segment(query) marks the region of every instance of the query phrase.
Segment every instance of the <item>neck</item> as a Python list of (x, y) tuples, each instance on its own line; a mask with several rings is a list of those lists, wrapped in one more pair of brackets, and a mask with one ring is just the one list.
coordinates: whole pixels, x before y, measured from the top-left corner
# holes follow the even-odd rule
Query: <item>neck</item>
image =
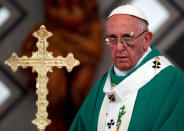
[(143, 60), (151, 51), (152, 49), (149, 47), (148, 49), (139, 60), (133, 68), (127, 71), (122, 71), (118, 70), (114, 65), (114, 71), (117, 76), (124, 76), (130, 71), (138, 66)]

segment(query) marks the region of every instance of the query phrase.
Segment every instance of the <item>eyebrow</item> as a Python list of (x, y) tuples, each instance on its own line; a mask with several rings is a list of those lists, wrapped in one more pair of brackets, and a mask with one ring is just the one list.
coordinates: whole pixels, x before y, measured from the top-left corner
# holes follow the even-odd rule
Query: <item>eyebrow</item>
[(113, 34), (110, 34), (106, 36), (113, 38), (117, 38), (117, 35)]
[[(108, 34), (105, 36), (113, 38), (117, 38), (117, 35), (115, 34)], [(124, 33), (126, 34), (122, 34), (121, 37), (134, 37), (129, 34), (131, 33)]]
[(130, 34), (126, 33), (122, 35), (120, 36), (122, 37), (132, 37)]

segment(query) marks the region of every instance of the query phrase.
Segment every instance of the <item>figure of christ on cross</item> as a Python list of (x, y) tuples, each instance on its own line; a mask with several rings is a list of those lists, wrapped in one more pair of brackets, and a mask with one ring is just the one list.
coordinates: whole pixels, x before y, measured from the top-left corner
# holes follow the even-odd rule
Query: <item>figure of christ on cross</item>
[(12, 55), (9, 59), (5, 61), (5, 64), (9, 65), (15, 73), (19, 65), (23, 67), (21, 68), (32, 67), (32, 72), (37, 72), (38, 75), (36, 80), (37, 84), (37, 88), (36, 93), (38, 95), (38, 99), (36, 103), (38, 110), (36, 114), (36, 119), (32, 121), (33, 125), (34, 123), (40, 131), (44, 131), (47, 126), (52, 122), (48, 118), (47, 107), (49, 103), (47, 100), (48, 89), (47, 88), (48, 79), (47, 74), (48, 72), (52, 72), (52, 67), (56, 67), (61, 68), (65, 66), (68, 72), (71, 72), (73, 68), (74, 67), (80, 64), (80, 62), (74, 58), (72, 53), (69, 53), (65, 59), (61, 56), (54, 57), (52, 56), (52, 52), (48, 52), (47, 49), (48, 45), (47, 39), (52, 36), (52, 33), (47, 31), (44, 25), (42, 25), (39, 30), (33, 33), (33, 37), (34, 35), (38, 40), (37, 44), (36, 45), (38, 49), (37, 51), (32, 53), (32, 55), (29, 59), (27, 56), (22, 56), (20, 59), (14, 52)]

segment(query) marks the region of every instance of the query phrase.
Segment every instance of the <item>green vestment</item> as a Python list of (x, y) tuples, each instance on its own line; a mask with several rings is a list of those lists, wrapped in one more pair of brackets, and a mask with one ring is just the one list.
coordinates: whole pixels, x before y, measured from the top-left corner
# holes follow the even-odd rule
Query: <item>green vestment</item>
[[(164, 69), (146, 84), (139, 89), (136, 99), (129, 126), (128, 131), (184, 131), (184, 73), (175, 67), (173, 66), (169, 66)], [(108, 73), (106, 73), (96, 84), (91, 91), (82, 105), (80, 109), (71, 126), (70, 131), (97, 131), (98, 118), (101, 106), (105, 95), (103, 91), (104, 84), (105, 84)], [(154, 47), (152, 47), (152, 50), (141, 63), (141, 64), (126, 74), (126, 76), (116, 76), (112, 70), (110, 70), (111, 80), (113, 84), (118, 84), (127, 77), (135, 71), (146, 62), (156, 56), (161, 56), (160, 52)]]

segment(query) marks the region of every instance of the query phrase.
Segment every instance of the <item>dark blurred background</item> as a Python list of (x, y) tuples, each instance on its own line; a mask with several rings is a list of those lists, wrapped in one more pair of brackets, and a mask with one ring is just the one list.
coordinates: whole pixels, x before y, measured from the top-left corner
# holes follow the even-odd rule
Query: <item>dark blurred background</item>
[(103, 40), (105, 32), (105, 21), (107, 16), (111, 10), (119, 5), (129, 3), (138, 7), (146, 14), (150, 23), (149, 28), (154, 34), (154, 38), (151, 44), (158, 47), (159, 50), (176, 66), (182, 70), (184, 70), (184, 60), (183, 62), (184, 52), (184, 0), (100, 0), (1, 0), (0, 3), (0, 131), (24, 131), (37, 131), (36, 127), (30, 122), (35, 118), (35, 114), (37, 110), (35, 103), (37, 99), (35, 92), (35, 79), (37, 74), (31, 74), (31, 68), (23, 69), (19, 68), (17, 72), (13, 73), (10, 67), (6, 66), (4, 63), (11, 55), (14, 52), (18, 53), (19, 57), (23, 55), (31, 56), (32, 52), (38, 50), (35, 46), (37, 39), (32, 36), (33, 32), (39, 29), (40, 24), (46, 25), (47, 29), (55, 35), (47, 40), (51, 43), (48, 48), (49, 51), (53, 51), (53, 56), (63, 55), (65, 58), (67, 53), (72, 52), (76, 58), (80, 60), (81, 64), (80, 66), (74, 68), (73, 73), (67, 73), (65, 68), (60, 69), (54, 68), (54, 73), (48, 73), (49, 81), (48, 86), (49, 92), (48, 99), (51, 103), (48, 107), (49, 117), (53, 122), (47, 129), (47, 131), (59, 131), (68, 130), (69, 127), (81, 104), (96, 81), (108, 70), (112, 63), (109, 51), (108, 46), (104, 44)]

